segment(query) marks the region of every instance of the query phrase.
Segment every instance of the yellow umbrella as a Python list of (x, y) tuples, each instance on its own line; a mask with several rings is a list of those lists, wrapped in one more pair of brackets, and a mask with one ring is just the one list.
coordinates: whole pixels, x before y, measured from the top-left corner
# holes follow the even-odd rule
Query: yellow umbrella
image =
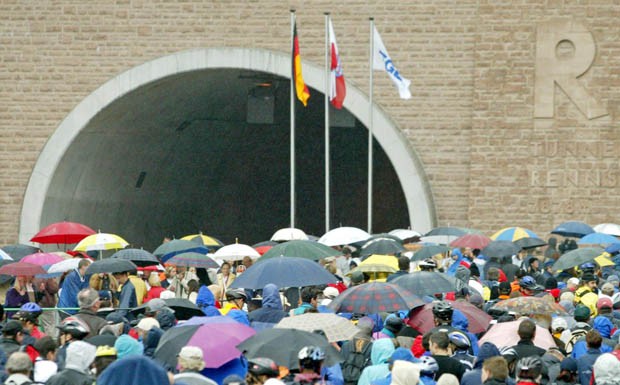
[(124, 239), (117, 235), (108, 233), (98, 233), (89, 236), (85, 238), (76, 245), (73, 251), (80, 251), (84, 252), (89, 251), (95, 251), (108, 250), (121, 249), (125, 248), (129, 244)]
[(605, 252), (599, 256), (593, 259), (600, 267), (610, 266), (614, 266), (616, 264), (615, 263), (607, 258), (611, 255), (609, 253)]
[(201, 233), (188, 235), (181, 238), (183, 240), (189, 240), (208, 247), (222, 247), (224, 244), (216, 238), (206, 235), (200, 232)]
[(354, 271), (359, 271), (367, 273), (373, 273), (374, 279), (370, 281), (375, 281), (384, 282), (388, 275), (397, 271), (398, 271), (398, 260), (395, 256), (389, 255), (381, 255), (375, 254), (362, 261), (356, 268), (350, 271), (347, 275), (351, 275)]

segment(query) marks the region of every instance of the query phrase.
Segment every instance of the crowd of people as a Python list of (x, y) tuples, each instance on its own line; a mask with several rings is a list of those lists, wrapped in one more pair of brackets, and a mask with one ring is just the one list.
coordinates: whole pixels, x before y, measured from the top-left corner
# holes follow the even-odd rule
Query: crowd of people
[[(231, 288), (231, 284), (257, 262), (248, 257), (235, 262), (223, 262), (218, 269), (192, 268), (169, 265), (162, 271), (150, 268), (112, 273), (86, 274), (92, 259), (82, 258), (75, 269), (58, 278), (18, 276), (6, 293), (0, 347), (0, 370), (4, 384), (19, 385), (35, 384), (66, 385), (99, 384), (210, 384), (326, 384), (341, 385), (434, 384), (495, 385), (564, 384), (599, 385), (620, 384), (620, 279), (615, 265), (601, 267), (593, 262), (586, 262), (564, 271), (553, 271), (553, 264), (574, 246), (568, 241), (559, 245), (553, 238), (544, 249), (530, 249), (502, 258), (487, 258), (476, 249), (460, 248), (422, 260), (412, 260), (410, 254), (395, 255), (399, 270), (383, 276), (370, 275), (356, 268), (365, 257), (351, 246), (337, 247), (341, 255), (319, 261), (334, 277), (335, 283), (286, 290), (270, 283), (261, 290)], [(330, 304), (349, 288), (377, 280), (397, 285), (398, 278), (418, 271), (435, 272), (455, 277), (454, 290), (421, 296), (423, 301), (431, 304), (434, 327), (429, 330), (417, 330), (412, 320), (414, 309), (375, 314), (337, 313), (356, 327), (357, 334), (348, 340), (304, 346), (289, 353), (296, 357), (295, 365), (286, 366), (269, 357), (239, 357), (219, 368), (206, 368), (203, 348), (190, 345), (181, 347), (173, 366), (156, 358), (157, 348), (168, 331), (186, 322), (165, 301), (171, 298), (182, 298), (196, 305), (204, 317), (228, 317), (259, 332), (272, 328), (285, 318), (309, 313), (334, 312)], [(502, 301), (521, 297), (541, 297), (555, 306), (556, 312), (498, 310)], [(458, 309), (458, 302), (467, 302), (492, 317), (485, 331), (475, 333), (469, 331), (467, 315)], [(486, 332), (505, 322), (517, 322), (513, 344), (485, 340)], [(539, 340), (543, 335), (553, 342), (540, 345)], [(338, 359), (327, 359), (335, 350)]]

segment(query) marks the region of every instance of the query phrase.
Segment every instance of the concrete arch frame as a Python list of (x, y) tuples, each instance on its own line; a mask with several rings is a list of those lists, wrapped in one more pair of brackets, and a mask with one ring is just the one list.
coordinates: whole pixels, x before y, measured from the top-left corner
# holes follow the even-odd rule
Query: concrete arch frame
[[(130, 69), (105, 83), (77, 105), (61, 123), (46, 143), (35, 165), (26, 190), (21, 214), (19, 232), (19, 242), (26, 243), (40, 228), (45, 199), (52, 179), (63, 156), (79, 133), (98, 113), (115, 100), (153, 81), (177, 74), (205, 69), (228, 68), (244, 69), (268, 73), (290, 78), (290, 55), (280, 52), (251, 48), (206, 48), (179, 52), (150, 61)], [(399, 128), (379, 106), (373, 104), (374, 136), (385, 151), (393, 165), (400, 182), (406, 199), (411, 228), (421, 232), (429, 231), (435, 224), (435, 210), (431, 192), (420, 160)], [(369, 126), (369, 98), (351, 83), (347, 83), (347, 96), (343, 106), (367, 127)], [(323, 68), (308, 62), (303, 62), (304, 78), (308, 86), (321, 90), (325, 83), (325, 74)]]

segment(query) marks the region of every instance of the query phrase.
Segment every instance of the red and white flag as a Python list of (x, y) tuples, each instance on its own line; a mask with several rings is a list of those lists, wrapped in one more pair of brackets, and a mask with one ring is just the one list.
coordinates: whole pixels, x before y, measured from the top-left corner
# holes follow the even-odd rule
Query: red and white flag
[(346, 95), (346, 88), (340, 59), (337, 44), (331, 19), (329, 19), (329, 30), (330, 52), (331, 61), (330, 68), (330, 90), (329, 99), (332, 105), (337, 109), (341, 109)]

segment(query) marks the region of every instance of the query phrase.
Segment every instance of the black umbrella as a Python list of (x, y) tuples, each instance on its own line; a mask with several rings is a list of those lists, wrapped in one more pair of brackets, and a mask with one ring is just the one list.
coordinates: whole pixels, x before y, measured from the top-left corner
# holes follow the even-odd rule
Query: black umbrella
[(251, 337), (236, 347), (243, 352), (248, 359), (259, 357), (271, 358), (277, 365), (286, 367), (291, 370), (299, 369), (299, 364), (298, 353), (304, 346), (317, 346), (322, 348), (325, 352), (325, 365), (332, 366), (342, 361), (340, 353), (332, 346), (325, 337), (319, 334), (309, 332), (295, 329), (278, 329), (274, 328), (264, 330)]
[(210, 251), (208, 248), (195, 242), (187, 240), (175, 239), (168, 242), (164, 243), (154, 250), (153, 254), (161, 259), (162, 263), (166, 262), (175, 255), (185, 252), (196, 252), (206, 254)]
[(528, 238), (522, 238), (515, 241), (513, 243), (522, 249), (529, 249), (547, 245), (547, 243), (543, 240), (539, 238), (532, 238), (526, 237)]
[(443, 254), (449, 252), (450, 248), (446, 246), (436, 245), (426, 246), (422, 248), (415, 252), (411, 258), (411, 261), (421, 261), (431, 257), (438, 254)]
[(553, 266), (554, 271), (566, 270), (572, 267), (578, 266), (584, 263), (591, 262), (597, 257), (604, 253), (604, 249), (597, 247), (586, 247), (572, 250), (564, 254), (557, 260)]
[(89, 265), (86, 271), (86, 274), (107, 273), (117, 273), (128, 272), (137, 270), (137, 266), (132, 262), (127, 260), (115, 258), (105, 258), (107, 259), (98, 260)]
[(38, 248), (33, 246), (20, 244), (14, 244), (10, 245), (4, 246), (1, 249), (12, 257), (15, 262), (20, 260), (25, 256), (39, 252), (41, 250)]
[(556, 234), (561, 235), (565, 237), (570, 237), (581, 238), (584, 236), (595, 232), (593, 228), (586, 224), (582, 222), (576, 221), (569, 221), (563, 223), (559, 225), (551, 231), (552, 234)]
[[(175, 314), (175, 318), (178, 320), (187, 320), (195, 316), (205, 316), (204, 312), (199, 308), (194, 303), (189, 300), (185, 298), (170, 298), (164, 300), (166, 306), (174, 310)], [(131, 313), (137, 315), (145, 312), (148, 303), (145, 303), (131, 310)]]
[(111, 258), (117, 258), (130, 261), (136, 264), (136, 266), (142, 267), (158, 265), (160, 263), (156, 256), (143, 249), (133, 249), (123, 249), (118, 251), (111, 256)]
[(481, 250), (481, 254), (487, 257), (492, 258), (501, 258), (516, 255), (522, 249), (511, 241), (497, 240), (488, 244), (485, 248)]
[(338, 282), (336, 277), (330, 273), (315, 261), (302, 258), (281, 256), (268, 259), (254, 264), (232, 282), (230, 288), (261, 289), (268, 283), (272, 283), (279, 287), (300, 287), (318, 285)]
[(389, 238), (380, 238), (368, 241), (360, 250), (360, 255), (367, 256), (375, 254), (384, 255), (394, 255), (401, 252), (406, 251), (406, 248), (402, 244), (402, 243)]
[(458, 279), (439, 272), (432, 272), (421, 271), (403, 275), (390, 282), (406, 289), (412, 293), (420, 297), (427, 296), (433, 296), (438, 293), (443, 293), (456, 291), (467, 285)]

